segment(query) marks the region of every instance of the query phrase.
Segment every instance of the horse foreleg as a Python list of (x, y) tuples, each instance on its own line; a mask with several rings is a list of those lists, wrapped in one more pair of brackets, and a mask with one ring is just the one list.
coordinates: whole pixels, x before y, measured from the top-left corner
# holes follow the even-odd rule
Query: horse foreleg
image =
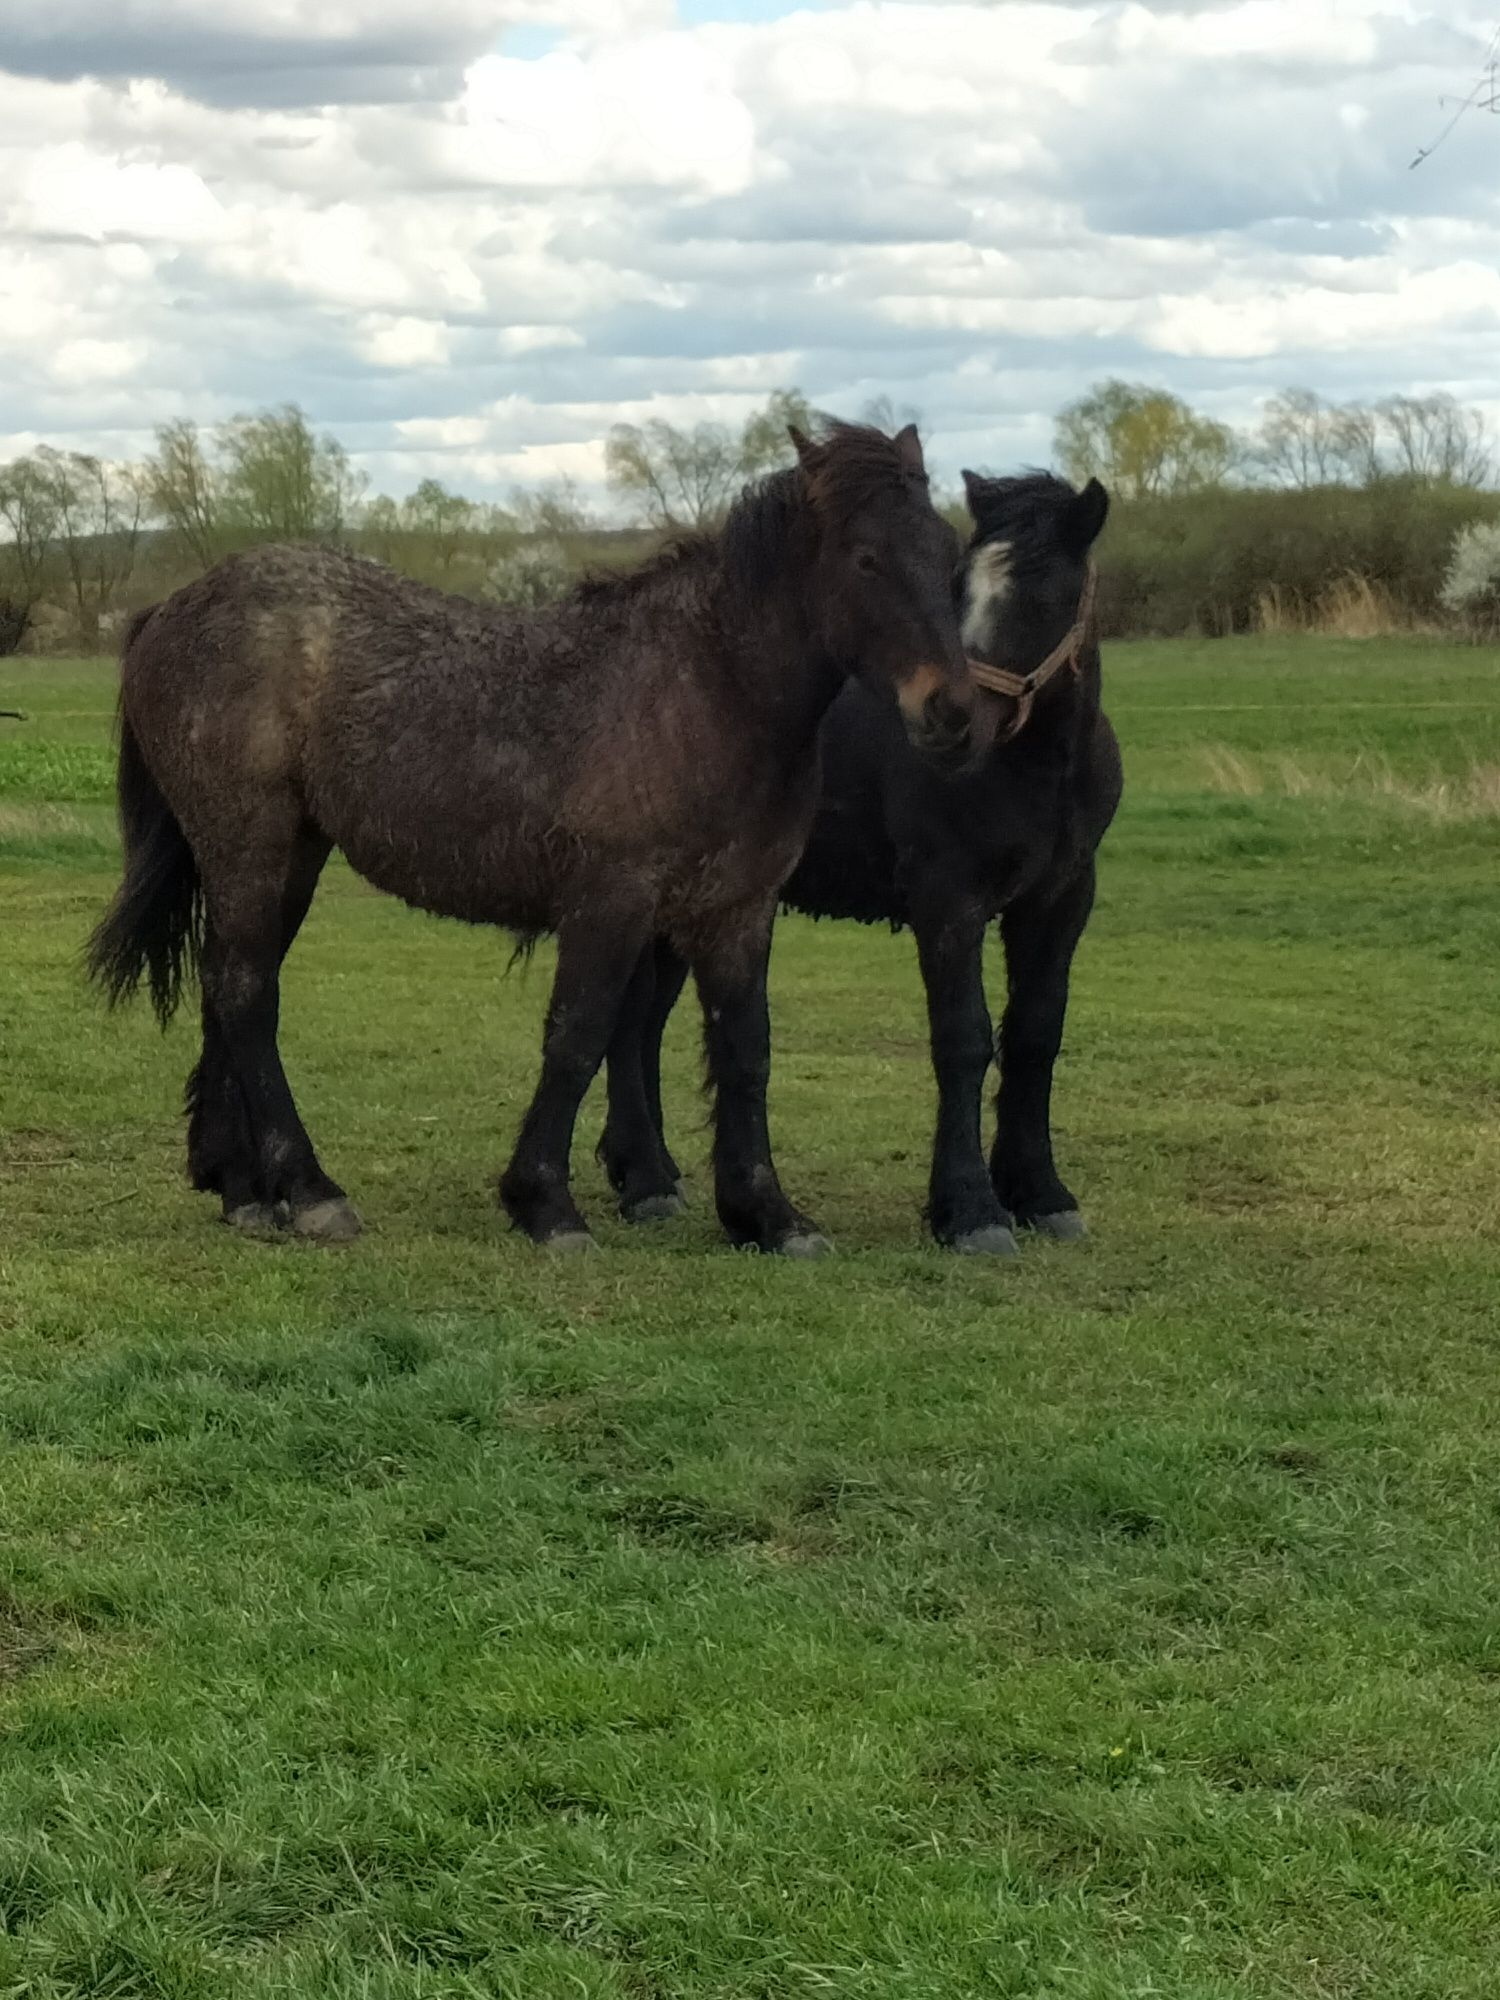
[(943, 1245), (973, 1255), (1012, 1255), (1017, 1248), (1007, 1211), (993, 1188), (982, 1149), (981, 1118), (984, 1083), (992, 1058), (992, 1030), (982, 977), (984, 915), (979, 905), (944, 882), (930, 881), (914, 891), (912, 917), (927, 1000), (931, 1057), (938, 1090), (938, 1111), (931, 1166), (927, 1213), (933, 1236)]
[(1076, 1198), (1059, 1178), (1054, 1162), (1050, 1121), (1052, 1082), (1066, 1017), (1071, 963), (1092, 907), (1095, 885), (1093, 862), (1051, 901), (1031, 896), (1012, 905), (1000, 919), (1010, 989), (999, 1038), (1001, 1078), (997, 1103), (997, 1130), (989, 1168), (997, 1194), (1022, 1225), (1061, 1240), (1077, 1240), (1087, 1234)]
[(692, 964), (703, 1008), (708, 1069), (715, 1096), (714, 1166), (717, 1212), (728, 1235), (739, 1246), (795, 1257), (826, 1255), (832, 1245), (791, 1203), (781, 1188), (771, 1153), (767, 1112), (770, 1042), (766, 979), (774, 905), (768, 904), (730, 932), (719, 930), (711, 947), (694, 954)]

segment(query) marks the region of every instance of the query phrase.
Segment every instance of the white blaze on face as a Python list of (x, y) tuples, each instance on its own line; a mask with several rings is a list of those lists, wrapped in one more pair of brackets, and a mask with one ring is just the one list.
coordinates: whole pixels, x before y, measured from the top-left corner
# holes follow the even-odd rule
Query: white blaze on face
[(994, 541), (981, 546), (971, 561), (966, 578), (962, 637), (967, 650), (977, 651), (983, 648), (993, 627), (993, 620), (1009, 597), (1011, 589), (1012, 549), (1007, 541)]

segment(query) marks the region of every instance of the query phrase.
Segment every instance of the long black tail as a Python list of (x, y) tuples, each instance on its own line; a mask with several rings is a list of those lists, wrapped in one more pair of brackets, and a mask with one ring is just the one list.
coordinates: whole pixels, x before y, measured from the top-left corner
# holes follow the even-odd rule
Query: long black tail
[[(185, 978), (196, 970), (202, 938), (202, 898), (197, 868), (185, 835), (147, 767), (129, 722), (121, 716), (117, 792), (125, 865), (123, 880), (110, 907), (92, 935), (87, 950), (88, 975), (103, 988), (112, 1007), (130, 999), (146, 977), (156, 1015), (164, 1026), (178, 1006)], [(127, 648), (140, 627), (137, 621), (127, 639)]]

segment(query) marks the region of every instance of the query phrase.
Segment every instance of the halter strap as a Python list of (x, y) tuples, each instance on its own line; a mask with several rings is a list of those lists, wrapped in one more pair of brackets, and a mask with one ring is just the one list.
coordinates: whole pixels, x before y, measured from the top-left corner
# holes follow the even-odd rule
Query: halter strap
[(973, 681), (980, 687), (1016, 701), (1015, 715), (999, 740), (1008, 743), (1020, 733), (1030, 716), (1036, 695), (1066, 666), (1076, 679), (1080, 670), (1080, 655), (1093, 621), (1097, 584), (1097, 569), (1092, 559), (1088, 565), (1073, 624), (1060, 642), (1037, 667), (1024, 675), (969, 657), (968, 664)]

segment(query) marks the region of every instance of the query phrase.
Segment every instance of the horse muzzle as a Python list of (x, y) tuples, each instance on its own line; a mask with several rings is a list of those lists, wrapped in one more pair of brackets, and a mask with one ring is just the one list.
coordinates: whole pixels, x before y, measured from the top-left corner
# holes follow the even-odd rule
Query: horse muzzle
[(959, 771), (971, 763), (974, 752), (974, 720), (971, 706), (953, 695), (944, 676), (936, 668), (923, 668), (899, 689), (899, 703), (908, 739), (921, 759), (944, 771)]

